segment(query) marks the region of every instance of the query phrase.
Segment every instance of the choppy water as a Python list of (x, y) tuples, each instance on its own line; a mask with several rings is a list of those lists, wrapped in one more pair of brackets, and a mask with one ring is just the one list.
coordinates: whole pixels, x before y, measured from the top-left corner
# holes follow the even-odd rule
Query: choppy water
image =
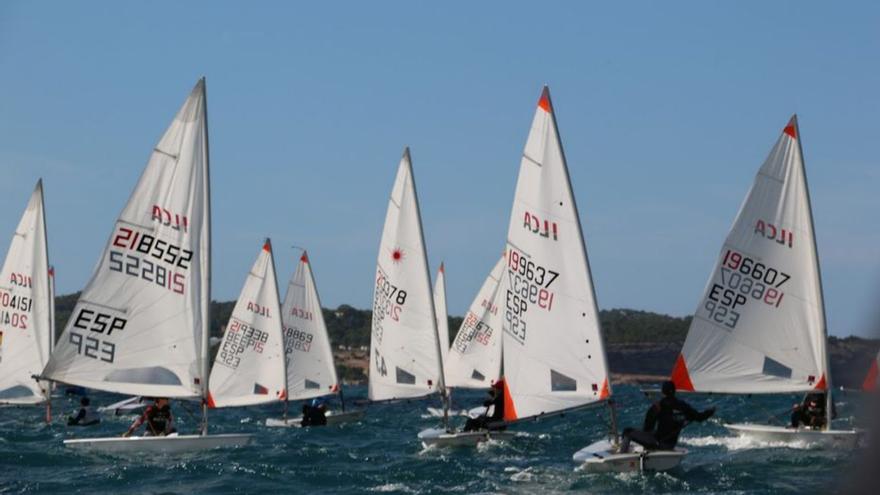
[[(219, 450), (187, 455), (117, 457), (76, 454), (62, 447), (62, 438), (115, 435), (124, 431), (134, 416), (105, 416), (100, 427), (68, 428), (58, 413), (52, 426), (44, 424), (40, 407), (0, 408), (0, 492), (169, 493), (287, 492), (292, 493), (564, 493), (820, 493), (849, 467), (856, 454), (750, 443), (730, 436), (716, 421), (692, 425), (685, 430), (681, 441), (691, 452), (679, 469), (661, 474), (596, 475), (579, 472), (571, 460), (572, 453), (602, 436), (607, 429), (604, 407), (517, 426), (518, 436), (509, 442), (485, 444), (476, 449), (424, 449), (415, 438), (419, 430), (439, 424), (425, 413), (432, 401), (371, 405), (363, 421), (339, 427), (308, 429), (280, 429), (263, 427), (264, 419), (280, 415), (280, 406), (269, 406), (210, 411), (211, 433), (254, 432), (255, 444), (236, 450)], [(719, 419), (765, 421), (771, 412), (784, 412), (798, 397), (729, 397), (693, 397), (688, 399), (697, 409), (717, 404)], [(621, 424), (639, 425), (650, 402), (634, 386), (617, 386), (614, 393), (622, 406)], [(857, 393), (839, 397), (837, 426), (858, 425), (860, 397)], [(178, 401), (173, 404), (180, 432), (194, 432), (197, 422)], [(457, 393), (456, 406), (474, 405), (482, 399), (481, 393)], [(79, 398), (55, 398), (55, 412), (75, 410)], [(121, 397), (95, 393), (92, 405), (109, 404)], [(363, 397), (366, 390), (355, 388), (346, 395)]]

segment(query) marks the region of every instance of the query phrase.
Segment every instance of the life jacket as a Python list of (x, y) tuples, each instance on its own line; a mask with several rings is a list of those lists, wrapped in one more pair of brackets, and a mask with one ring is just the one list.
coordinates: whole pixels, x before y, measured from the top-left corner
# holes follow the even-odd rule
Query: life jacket
[(171, 428), (173, 419), (169, 405), (158, 409), (156, 406), (151, 406), (145, 411), (147, 426), (147, 432), (152, 435), (159, 435), (168, 433)]

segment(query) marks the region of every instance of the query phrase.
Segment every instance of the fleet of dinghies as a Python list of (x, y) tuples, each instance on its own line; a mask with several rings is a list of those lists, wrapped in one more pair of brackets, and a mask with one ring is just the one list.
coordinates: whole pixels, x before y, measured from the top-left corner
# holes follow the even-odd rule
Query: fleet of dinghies
[[(102, 452), (178, 452), (247, 445), (251, 434), (208, 434), (208, 409), (278, 403), (282, 418), (266, 418), (266, 427), (299, 427), (302, 419), (289, 413), (289, 402), (339, 395), (342, 410), (327, 412), (328, 425), (360, 420), (365, 410), (346, 410), (309, 256), (304, 249), (282, 302), (279, 296), (272, 243), (266, 239), (243, 285), (210, 369), (211, 215), (206, 88), (201, 78), (154, 149), (142, 175), (113, 228), (103, 252), (56, 345), (54, 337), (54, 269), (49, 265), (42, 183), (38, 182), (14, 235), (0, 275), (0, 404), (47, 404), (47, 421), (51, 421), (50, 392), (55, 383), (136, 396), (106, 407), (118, 413), (144, 407), (140, 397), (164, 397), (201, 402), (203, 419), (197, 432), (159, 436), (67, 439), (67, 447)], [(450, 346), (443, 263), (432, 285), (411, 156), (405, 148), (391, 191), (376, 264), (371, 334), (368, 395), (371, 402), (403, 401), (440, 395), (442, 426), (420, 431), (417, 439), (426, 447), (472, 446), (484, 441), (512, 439), (516, 423), (589, 407), (607, 406), (611, 418), (609, 434), (575, 453), (572, 459), (588, 471), (666, 470), (677, 466), (688, 452), (683, 449), (660, 451), (621, 448), (597, 302), (583, 233), (549, 90), (543, 88), (522, 154), (504, 249), (473, 300)], [(758, 439), (852, 448), (859, 436), (855, 430), (833, 430), (831, 386), (822, 285), (797, 119), (793, 117), (760, 169), (724, 243), (671, 376), (679, 391), (732, 394), (826, 392), (828, 421), (822, 429), (750, 424), (724, 424), (733, 433)], [(452, 424), (451, 389), (485, 389), (503, 387), (503, 420), (499, 428), (468, 431)], [(864, 381), (864, 390), (876, 390), (879, 353)], [(490, 408), (475, 408), (470, 416), (490, 414)]]

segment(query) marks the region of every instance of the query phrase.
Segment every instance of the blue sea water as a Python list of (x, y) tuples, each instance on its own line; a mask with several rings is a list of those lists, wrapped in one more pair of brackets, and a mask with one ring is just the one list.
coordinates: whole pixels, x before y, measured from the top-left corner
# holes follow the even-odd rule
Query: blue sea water
[[(603, 406), (515, 426), (516, 438), (506, 442), (491, 442), (474, 449), (424, 449), (415, 437), (420, 430), (440, 424), (427, 414), (426, 407), (436, 405), (436, 399), (369, 406), (363, 421), (338, 427), (304, 429), (264, 427), (265, 418), (280, 416), (280, 405), (210, 410), (211, 433), (247, 432), (256, 435), (252, 446), (182, 455), (134, 455), (122, 457), (73, 453), (61, 445), (65, 438), (119, 435), (135, 416), (105, 416), (100, 427), (68, 428), (62, 415), (76, 409), (78, 397), (54, 399), (55, 422), (45, 425), (40, 406), (0, 408), (0, 492), (57, 493), (331, 493), (350, 494), (373, 493), (411, 494), (478, 493), (821, 493), (848, 470), (858, 453), (753, 443), (729, 436), (718, 420), (749, 420), (765, 422), (772, 413), (784, 413), (798, 397), (691, 396), (685, 398), (700, 409), (716, 404), (718, 419), (687, 427), (680, 443), (691, 451), (680, 467), (667, 473), (587, 474), (577, 470), (571, 455), (607, 432), (607, 411)], [(639, 425), (651, 401), (634, 386), (615, 387), (622, 425)], [(856, 392), (838, 397), (839, 427), (859, 425), (861, 397)], [(198, 423), (196, 406), (175, 401), (173, 406), (181, 433), (194, 432)], [(474, 406), (482, 400), (480, 392), (455, 392), (456, 407)], [(92, 396), (93, 404), (108, 404), (122, 397), (98, 392)], [(364, 397), (366, 389), (355, 387), (347, 391), (347, 398)]]

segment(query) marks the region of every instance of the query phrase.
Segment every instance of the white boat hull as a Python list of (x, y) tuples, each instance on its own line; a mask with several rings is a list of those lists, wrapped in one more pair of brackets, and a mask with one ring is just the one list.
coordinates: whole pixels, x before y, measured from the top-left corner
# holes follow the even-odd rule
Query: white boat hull
[(582, 470), (591, 473), (657, 471), (665, 471), (677, 467), (688, 452), (684, 449), (645, 451), (640, 445), (632, 444), (632, 451), (625, 453), (619, 453), (613, 444), (607, 440), (603, 440), (594, 443), (580, 450), (573, 455), (573, 460), (581, 465)]
[[(339, 412), (330, 411), (326, 414), (327, 426), (333, 426), (358, 421), (363, 418), (365, 411), (362, 409), (353, 411)], [(278, 418), (267, 418), (265, 425), (271, 427), (288, 427), (301, 428), (302, 417), (290, 418), (286, 420)]]
[(486, 430), (467, 432), (448, 432), (444, 429), (439, 429), (433, 428), (421, 431), (418, 435), (418, 437), (424, 447), (436, 446), (441, 447), (471, 447), (475, 446), (479, 443), (491, 440), (501, 441), (510, 439), (514, 437), (516, 433), (504, 431), (484, 431)]
[(853, 430), (816, 430), (804, 428), (793, 428), (777, 426), (754, 424), (725, 424), (724, 426), (731, 432), (740, 436), (764, 442), (800, 444), (830, 448), (852, 449), (857, 446), (860, 436), (860, 432)]
[(217, 435), (177, 435), (146, 437), (111, 437), (63, 440), (64, 446), (82, 451), (108, 453), (140, 453), (145, 452), (178, 453), (245, 446), (252, 440), (252, 434), (219, 434)]

